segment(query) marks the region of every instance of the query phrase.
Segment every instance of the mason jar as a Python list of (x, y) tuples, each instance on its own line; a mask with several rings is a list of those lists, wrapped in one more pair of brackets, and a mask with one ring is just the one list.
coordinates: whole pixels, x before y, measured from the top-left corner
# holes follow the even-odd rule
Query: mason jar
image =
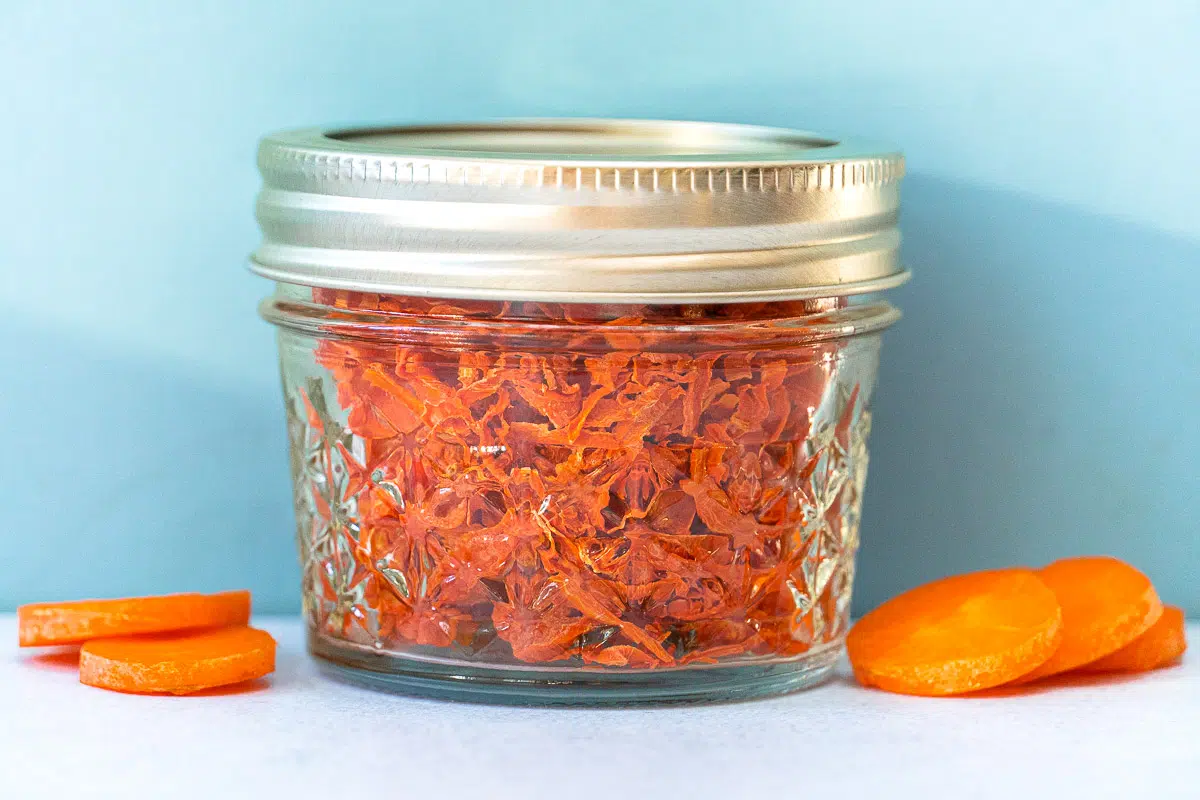
[(891, 150), (790, 130), (686, 122), (536, 120), (499, 123), (296, 131), (267, 136), (258, 155), (264, 182), (257, 209), (263, 237), (252, 268), (277, 284), (260, 313), (277, 327), (309, 648), (329, 672), (378, 687), (447, 698), (517, 703), (652, 703), (740, 698), (795, 690), (822, 680), (839, 657), (848, 622), (881, 333), (899, 314), (880, 294), (908, 278), (898, 259), (898, 188), (903, 158)]

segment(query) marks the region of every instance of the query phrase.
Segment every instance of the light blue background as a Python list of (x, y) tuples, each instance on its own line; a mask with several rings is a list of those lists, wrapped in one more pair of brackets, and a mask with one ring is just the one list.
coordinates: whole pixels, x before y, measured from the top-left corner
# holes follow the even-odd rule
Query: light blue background
[(257, 237), (253, 216), (255, 139), (267, 130), (329, 121), (470, 118), (510, 115), (583, 115), (705, 118), (843, 131), (898, 143), (910, 157), (903, 224), (914, 283), (894, 295), (908, 316), (886, 339), (857, 598), (859, 610), (919, 581), (955, 571), (1099, 551), (1129, 558), (1155, 578), (1166, 598), (1200, 612), (1200, 176), (1200, 5), (1191, 0), (1134, 3), (1085, 0), (990, 3), (873, 0), (869, 2), (403, 2), (7, 2), (0, 7), (0, 403), (4, 454), (0, 461), (0, 608), (40, 599), (249, 586), (263, 611), (297, 608), (297, 575), (273, 337), (253, 309), (269, 287), (244, 269)]

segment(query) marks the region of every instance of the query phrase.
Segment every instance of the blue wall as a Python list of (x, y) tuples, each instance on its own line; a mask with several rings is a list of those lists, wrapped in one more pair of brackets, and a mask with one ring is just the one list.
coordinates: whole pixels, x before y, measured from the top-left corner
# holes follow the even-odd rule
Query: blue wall
[(296, 576), (273, 338), (253, 308), (268, 286), (245, 271), (245, 256), (255, 245), (253, 147), (266, 130), (328, 121), (436, 119), (512, 115), (617, 115), (704, 118), (843, 131), (896, 142), (908, 152), (911, 176), (905, 186), (906, 249), (917, 279), (895, 295), (908, 317), (886, 338), (858, 594), (860, 610), (915, 582), (950, 571), (1105, 551), (1132, 559), (1158, 581), (1165, 597), (1200, 614), (1198, 505), (1200, 501), (1200, 147), (1200, 7), (1194, 0), (1011, 2), (992, 12), (950, 1), (781, 2), (429, 3), (324, 1), (170, 3), (115, 0), (95, 4), (0, 0), (0, 416), (5, 446), (0, 462), (0, 539), (7, 561), (0, 580), (0, 607), (59, 597), (250, 586), (265, 611), (296, 608)]

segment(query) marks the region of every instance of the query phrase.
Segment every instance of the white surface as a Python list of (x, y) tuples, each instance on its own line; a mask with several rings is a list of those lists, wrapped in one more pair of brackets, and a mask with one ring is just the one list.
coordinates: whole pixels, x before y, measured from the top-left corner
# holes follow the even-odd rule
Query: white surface
[[(943, 798), (1200, 797), (1200, 659), (1190, 653), (1184, 665), (1145, 676), (1036, 691), (1022, 696), (967, 699), (913, 699), (861, 689), (844, 678), (810, 691), (778, 699), (707, 707), (630, 710), (516, 709), (408, 699), (343, 685), (320, 676), (304, 652), (300, 625), (291, 619), (258, 620), (280, 640), (279, 668), (268, 687), (240, 694), (178, 698), (123, 695), (81, 686), (71, 666), (46, 664), (17, 649), (14, 617), (0, 615), (0, 798), (302, 798), (377, 800), (384, 798), (678, 798)], [(1192, 642), (1200, 640), (1200, 625), (1189, 629)]]

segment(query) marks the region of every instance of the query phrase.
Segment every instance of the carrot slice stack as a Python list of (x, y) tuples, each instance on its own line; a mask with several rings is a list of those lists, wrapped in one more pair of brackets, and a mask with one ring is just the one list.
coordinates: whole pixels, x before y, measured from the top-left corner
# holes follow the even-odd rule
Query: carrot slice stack
[(856, 678), (862, 684), (904, 694), (935, 696), (959, 694), (1002, 685), (1033, 670), (1053, 655), (1061, 636), (1061, 612), (1054, 594), (1031, 569), (1002, 569), (948, 577), (916, 588), (893, 598), (862, 618), (849, 633), (847, 647)]
[(1076, 668), (1119, 650), (1136, 639), (1153, 625), (1162, 613), (1163, 606), (1149, 578), (1135, 568), (1115, 558), (1104, 556), (1089, 556), (1059, 560), (1041, 569), (1037, 574), (1054, 593), (1062, 609), (1063, 619), (1063, 641), (1052, 657), (1021, 681), (1030, 681)]
[(1104, 657), (1080, 667), (1085, 672), (1134, 672), (1147, 671), (1170, 665), (1178, 660), (1186, 650), (1185, 615), (1181, 608), (1166, 605), (1162, 614), (1152, 626), (1126, 646)]
[(259, 678), (274, 670), (276, 642), (268, 633), (254, 628), (239, 626), (191, 632), (94, 639), (83, 644), (80, 656), (80, 681), (87, 685), (128, 693), (156, 693), (185, 694)]
[(245, 624), (250, 620), (251, 596), (247, 590), (213, 594), (190, 593), (106, 600), (89, 600), (25, 605), (18, 609), (19, 644), (23, 647), (68, 644), (104, 637)]

